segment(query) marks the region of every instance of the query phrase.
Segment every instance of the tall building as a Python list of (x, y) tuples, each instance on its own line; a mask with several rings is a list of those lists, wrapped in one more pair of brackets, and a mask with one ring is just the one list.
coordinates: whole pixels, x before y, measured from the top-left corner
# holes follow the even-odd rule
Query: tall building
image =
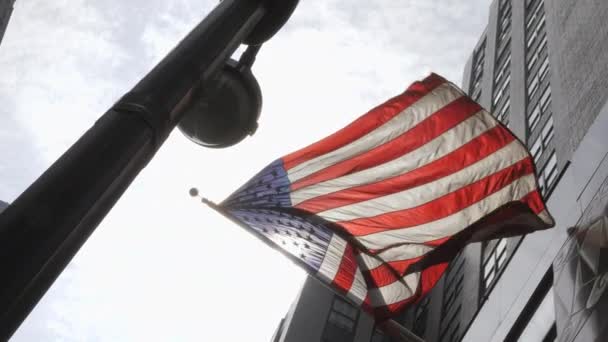
[(608, 198), (608, 107), (608, 28), (603, 22), (608, 15), (608, 2), (601, 0), (580, 1), (562, 0), (495, 0), (491, 5), (488, 25), (468, 60), (463, 77), (463, 88), (508, 127), (528, 146), (535, 161), (540, 188), (557, 223), (556, 228), (527, 236), (502, 239), (468, 246), (451, 264), (444, 277), (428, 297), (405, 315), (406, 324), (429, 342), (476, 341), (608, 341), (608, 294), (603, 294), (608, 278), (608, 242), (606, 221)]
[(0, 44), (1, 42), (3, 37), (7, 26), (9, 21), (9, 19), (13, 9), (13, 5), (15, 0), (0, 0)]
[[(491, 4), (488, 24), (471, 54), (464, 71), (462, 88), (506, 125), (529, 147), (534, 159), (540, 187), (557, 224), (555, 228), (528, 235), (468, 245), (451, 263), (445, 274), (431, 293), (397, 319), (428, 342), (485, 341), (608, 341), (608, 247), (608, 88), (608, 5), (607, 0), (494, 0)], [(309, 279), (276, 333), (275, 341), (361, 341), (386, 342), (390, 340), (375, 329), (370, 317), (343, 304), (340, 297)]]

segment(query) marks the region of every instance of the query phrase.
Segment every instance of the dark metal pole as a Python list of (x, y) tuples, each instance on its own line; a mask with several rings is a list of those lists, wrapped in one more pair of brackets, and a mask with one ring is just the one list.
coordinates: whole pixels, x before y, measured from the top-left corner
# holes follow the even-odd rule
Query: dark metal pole
[(220, 68), (266, 13), (266, 0), (223, 0), (193, 31), (142, 80), (107, 112), (61, 157), (0, 215), (0, 340), (8, 340), (133, 180), (150, 160), (180, 119), (181, 109), (189, 102), (191, 88), (200, 87), (204, 91)]

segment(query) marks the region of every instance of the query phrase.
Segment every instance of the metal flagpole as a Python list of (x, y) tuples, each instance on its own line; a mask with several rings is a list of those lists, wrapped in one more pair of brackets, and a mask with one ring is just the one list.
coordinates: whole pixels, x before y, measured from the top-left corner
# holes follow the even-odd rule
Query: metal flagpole
[[(218, 75), (222, 75), (230, 57), (241, 44), (260, 45), (274, 35), (288, 19), (297, 4), (298, 0), (223, 0), (152, 70), (130, 91), (113, 106), (68, 150), (0, 215), (0, 341), (8, 340), (65, 267), (140, 172), (154, 156), (172, 130), (192, 107), (203, 108), (201, 125), (212, 124), (213, 118), (208, 117), (203, 104), (217, 100), (207, 92), (218, 85)], [(221, 115), (215, 120), (223, 123)], [(227, 126), (239, 124), (232, 122)]]
[[(212, 209), (240, 227), (249, 232), (270, 247), (278, 251), (293, 262), (306, 270), (321, 284), (332, 292), (337, 293), (332, 287), (313, 276), (311, 267), (285, 250), (276, 246), (271, 240), (258, 233), (253, 229), (239, 220), (238, 220), (220, 206), (204, 197), (201, 197), (201, 201)], [(403, 326), (394, 320), (390, 319), (378, 324), (380, 328), (388, 335), (396, 339), (401, 342), (425, 342), (425, 341)], [(194, 188), (190, 190), (190, 195), (197, 198), (199, 195), (198, 190)], [(342, 297), (346, 300), (350, 302), (353, 306), (358, 307), (348, 297)]]

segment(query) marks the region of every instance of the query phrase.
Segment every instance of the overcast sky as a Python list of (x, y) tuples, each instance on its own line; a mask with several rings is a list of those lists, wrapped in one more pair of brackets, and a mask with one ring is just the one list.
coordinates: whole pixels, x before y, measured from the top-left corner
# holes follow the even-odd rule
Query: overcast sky
[[(81, 250), (14, 337), (13, 341), (268, 341), (302, 284), (304, 273), (273, 250), (188, 196), (188, 189), (196, 185), (207, 198), (220, 201), (272, 160), (326, 136), (433, 70), (460, 85), (464, 64), (486, 24), (489, 0), (395, 0), (365, 1), (337, 0), (302, 1), (287, 26), (262, 48), (254, 68), (265, 98), (257, 134), (234, 147), (222, 150), (204, 149), (191, 143), (176, 130)], [(104, 0), (18, 0), (0, 49), (0, 199), (11, 202), (73, 143), (112, 104), (142, 78), (218, 1), (174, 0)]]

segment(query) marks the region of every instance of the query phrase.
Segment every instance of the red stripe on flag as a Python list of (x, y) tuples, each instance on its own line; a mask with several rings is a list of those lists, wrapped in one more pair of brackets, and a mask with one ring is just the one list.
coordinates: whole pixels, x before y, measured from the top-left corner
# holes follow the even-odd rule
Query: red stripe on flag
[(284, 167), (288, 170), (302, 163), (337, 149), (350, 143), (358, 139), (388, 121), (395, 116), (446, 81), (441, 77), (435, 74), (432, 74), (422, 81), (413, 83), (404, 93), (387, 101), (383, 104), (373, 109), (344, 128), (333, 134), (307, 147), (287, 155), (283, 157)]
[(407, 190), (439, 179), (459, 171), (490, 155), (514, 140), (513, 135), (501, 126), (496, 126), (447, 155), (428, 164), (395, 177), (372, 183), (350, 188), (304, 201), (294, 207), (315, 213), (368, 200), (391, 193)]
[(396, 276), (402, 276), (410, 265), (418, 261), (424, 257), (424, 256), (417, 257), (405, 260), (393, 261), (383, 264), (373, 269), (362, 272), (365, 278), (366, 276), (370, 284), (377, 288), (388, 285), (400, 279)]
[(528, 157), (510, 166), (491, 175), (432, 201), (413, 208), (391, 212), (368, 218), (363, 218), (350, 221), (338, 222), (345, 230), (356, 236), (372, 234), (396, 228), (406, 228), (425, 224), (448, 216), (466, 208), (503, 188), (522, 176), (533, 173), (534, 169), (532, 160)]
[(357, 267), (356, 259), (354, 250), (351, 244), (347, 244), (344, 251), (340, 265), (332, 284), (336, 288), (342, 290), (344, 294), (348, 292), (352, 285), (354, 280)]
[(413, 304), (421, 299), (434, 287), (445, 271), (448, 265), (447, 263), (442, 263), (440, 264), (434, 265), (422, 271), (421, 279), (415, 294), (408, 298), (398, 302), (384, 306), (375, 307), (373, 313), (377, 321), (382, 321), (389, 318), (403, 309), (408, 305)]
[(538, 190), (534, 190), (521, 199), (522, 202), (526, 203), (535, 214), (539, 214), (546, 209), (542, 199), (542, 197)]
[(464, 96), (453, 101), (428, 117), (414, 127), (406, 131), (391, 141), (371, 149), (355, 157), (338, 163), (312, 174), (292, 184), (292, 192), (307, 186), (343, 176), (373, 167), (395, 159), (415, 150), (449, 130), (481, 110), (480, 106), (468, 97)]

